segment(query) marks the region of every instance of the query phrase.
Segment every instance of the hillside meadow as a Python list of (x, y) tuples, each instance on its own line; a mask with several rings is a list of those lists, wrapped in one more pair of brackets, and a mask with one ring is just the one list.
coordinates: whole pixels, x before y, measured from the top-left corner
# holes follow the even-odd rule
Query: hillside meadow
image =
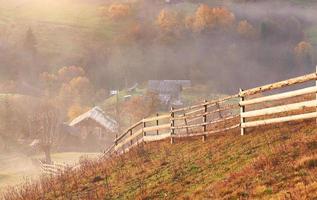
[(39, 182), (26, 182), (22, 187), (9, 189), (3, 194), (5, 199), (9, 200), (23, 197), (23, 199), (117, 199), (242, 199), (250, 198), (255, 199), (313, 199), (317, 193), (316, 176), (317, 158), (316, 129), (315, 120), (304, 121), (248, 130), (247, 135), (240, 137), (238, 130), (208, 137), (207, 142), (202, 142), (201, 138), (178, 141), (173, 145), (166, 141), (142, 145), (125, 154), (99, 160), (87, 160), (81, 162), (81, 168), (77, 171), (69, 171), (55, 177), (43, 177)]

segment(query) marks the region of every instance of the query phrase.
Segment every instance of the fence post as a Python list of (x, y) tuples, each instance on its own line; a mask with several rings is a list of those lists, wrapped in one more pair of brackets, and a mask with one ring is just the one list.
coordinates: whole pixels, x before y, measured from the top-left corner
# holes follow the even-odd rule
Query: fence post
[[(185, 113), (183, 114), (185, 126), (188, 126), (186, 115)], [(186, 134), (189, 134), (189, 129), (190, 128), (186, 127)]]
[(218, 102), (216, 102), (216, 106), (219, 111), (218, 114), (219, 114), (219, 118), (222, 119), (223, 117), (221, 111), (220, 103)]
[(175, 133), (174, 125), (175, 127), (174, 113), (173, 109), (175, 108), (171, 107), (170, 115), (171, 113), (170, 120), (170, 127), (171, 125), (170, 129), (171, 127), (170, 133), (171, 137), (170, 135), (171, 138), (170, 143), (173, 144), (174, 144), (174, 137), (173, 137)]
[(145, 133), (144, 128), (146, 128), (146, 123), (143, 118), (143, 130), (142, 128), (143, 132), (143, 136), (146, 136), (146, 131)]
[(240, 121), (241, 135), (243, 136), (245, 132), (244, 128), (242, 126), (245, 121), (245, 119), (246, 118), (242, 117), (242, 115), (245, 111), (245, 106), (243, 106), (240, 104), (244, 101), (245, 97), (241, 94), (243, 90), (241, 88), (239, 89), (240, 103), (239, 102), (240, 110)]
[[(207, 100), (204, 100), (205, 106), (204, 104), (204, 108), (203, 123), (204, 123), (203, 128), (203, 132), (206, 133), (207, 129), (207, 123), (206, 125), (207, 121), (207, 114), (206, 114), (208, 110)], [(206, 135), (203, 135), (202, 138), (203, 143), (206, 139)]]
[[(157, 118), (156, 122), (156, 126), (160, 125), (159, 124), (159, 120)], [(157, 135), (159, 135), (159, 130), (157, 128)], [(157, 113), (156, 116), (159, 117), (159, 113)]]
[[(132, 136), (133, 133), (131, 128), (129, 131), (130, 132), (130, 136)], [(134, 144), (133, 143), (133, 140), (131, 138), (130, 145)]]

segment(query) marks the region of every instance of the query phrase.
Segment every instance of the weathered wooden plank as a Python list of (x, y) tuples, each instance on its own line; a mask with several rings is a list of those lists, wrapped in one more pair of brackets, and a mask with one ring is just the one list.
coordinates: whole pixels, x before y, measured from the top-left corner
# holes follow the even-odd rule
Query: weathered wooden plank
[(226, 97), (215, 100), (213, 100), (202, 103), (191, 106), (186, 107), (172, 110), (175, 112), (178, 112), (185, 111), (197, 108), (202, 107), (206, 105), (216, 105), (216, 103), (223, 103), (223, 102), (231, 99), (236, 98), (240, 95), (236, 94), (235, 95), (227, 96)]
[(114, 150), (115, 144), (112, 145), (107, 149), (104, 151), (104, 154), (108, 154), (112, 152)]
[(259, 126), (272, 124), (279, 123), (294, 121), (308, 119), (317, 118), (317, 112), (312, 112), (314, 113), (309, 113), (297, 115), (294, 115), (285, 117), (275, 118), (263, 120), (248, 122), (246, 122), (241, 125), (243, 128), (247, 128)]
[(267, 91), (284, 87), (292, 85), (306, 82), (316, 80), (317, 78), (317, 73), (313, 73), (290, 79), (278, 82), (275, 83), (262, 86), (240, 92), (239, 95), (240, 96), (246, 96), (253, 95), (258, 93)]
[(154, 135), (148, 135), (144, 137), (144, 141), (146, 142), (157, 141), (165, 139), (170, 137), (172, 135), (169, 133), (164, 133), (166, 134)]
[(253, 99), (247, 100), (240, 102), (240, 105), (243, 106), (259, 103), (270, 101), (286, 99), (287, 98), (295, 97), (312, 93), (316, 93), (317, 91), (317, 86), (312, 86), (314, 87), (310, 87), (294, 91), (278, 94), (262, 97), (257, 98)]
[(191, 123), (199, 120), (200, 121), (201, 121), (201, 117), (196, 117), (194, 118), (193, 118), (187, 121), (187, 123)]
[[(207, 112), (197, 114), (193, 115), (189, 114), (186, 113), (184, 117), (184, 115), (179, 115), (173, 118), (176, 120), (182, 120), (187, 119), (191, 118), (190, 119), (202, 117), (205, 115), (209, 115), (219, 112), (221, 112), (234, 109), (238, 109), (239, 107), (239, 105), (238, 104), (234, 105), (236, 104), (229, 104), (231, 105), (226, 105), (225, 107), (215, 110)], [(203, 109), (200, 111), (204, 111), (204, 107)]]
[(196, 124), (184, 126), (181, 126), (171, 127), (171, 129), (183, 129), (188, 128), (201, 127), (205, 125), (209, 125), (222, 122), (233, 119), (240, 116), (241, 115), (234, 115), (226, 118), (224, 118), (217, 120), (208, 122)]
[(120, 140), (128, 134), (129, 134), (129, 132), (130, 130), (135, 128), (140, 125), (143, 124), (142, 120), (138, 122), (126, 129), (123, 133), (124, 134), (119, 135), (114, 141), (115, 143)]
[(115, 150), (119, 149), (120, 148), (124, 145), (130, 141), (143, 134), (143, 130), (141, 129), (139, 130), (132, 135), (126, 138), (124, 138), (126, 139), (122, 141), (115, 146)]
[[(186, 116), (194, 114), (198, 112), (200, 112), (204, 111), (204, 108), (199, 108), (201, 109), (194, 110), (183, 114), (187, 115)], [(181, 116), (183, 115), (179, 115), (177, 116)]]
[(169, 119), (170, 118), (170, 114), (164, 114), (166, 115), (155, 116), (157, 117), (146, 118), (141, 121), (145, 122), (151, 122), (164, 119)]
[(240, 124), (236, 124), (236, 125), (221, 129), (217, 130), (208, 131), (204, 133), (200, 132), (193, 133), (189, 134), (174, 135), (173, 137), (178, 138), (195, 137), (196, 137), (200, 136), (213, 134), (223, 132), (234, 129), (240, 127)]
[(241, 116), (241, 117), (245, 118), (254, 117), (265, 115), (275, 114), (278, 113), (291, 111), (298, 110), (306, 108), (316, 107), (317, 103), (317, 100), (311, 100), (313, 101), (308, 101), (297, 103), (290, 104), (286, 105), (272, 107), (263, 109), (246, 112), (242, 113)]
[(165, 124), (157, 126), (153, 126), (144, 128), (143, 131), (148, 132), (160, 130), (169, 129), (170, 127), (170, 123), (166, 124)]

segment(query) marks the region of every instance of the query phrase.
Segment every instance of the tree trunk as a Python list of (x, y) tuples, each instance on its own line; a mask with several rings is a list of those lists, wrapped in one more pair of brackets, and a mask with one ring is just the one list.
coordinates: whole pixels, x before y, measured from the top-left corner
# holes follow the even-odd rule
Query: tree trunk
[(52, 164), (51, 155), (51, 150), (49, 145), (48, 145), (43, 148), (45, 155), (45, 160), (46, 164)]

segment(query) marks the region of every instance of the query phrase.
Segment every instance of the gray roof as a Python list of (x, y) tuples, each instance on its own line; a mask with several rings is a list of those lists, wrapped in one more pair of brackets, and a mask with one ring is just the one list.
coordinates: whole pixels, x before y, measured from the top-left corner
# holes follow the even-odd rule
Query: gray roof
[(116, 132), (118, 129), (118, 123), (113, 119), (105, 114), (103, 110), (99, 107), (98, 106), (79, 116), (70, 122), (69, 126), (80, 126), (81, 123), (88, 120), (92, 120), (99, 124), (99, 125), (112, 132)]
[(181, 91), (182, 86), (178, 81), (172, 80), (150, 80), (148, 84), (148, 89), (151, 91), (161, 93), (180, 93)]

